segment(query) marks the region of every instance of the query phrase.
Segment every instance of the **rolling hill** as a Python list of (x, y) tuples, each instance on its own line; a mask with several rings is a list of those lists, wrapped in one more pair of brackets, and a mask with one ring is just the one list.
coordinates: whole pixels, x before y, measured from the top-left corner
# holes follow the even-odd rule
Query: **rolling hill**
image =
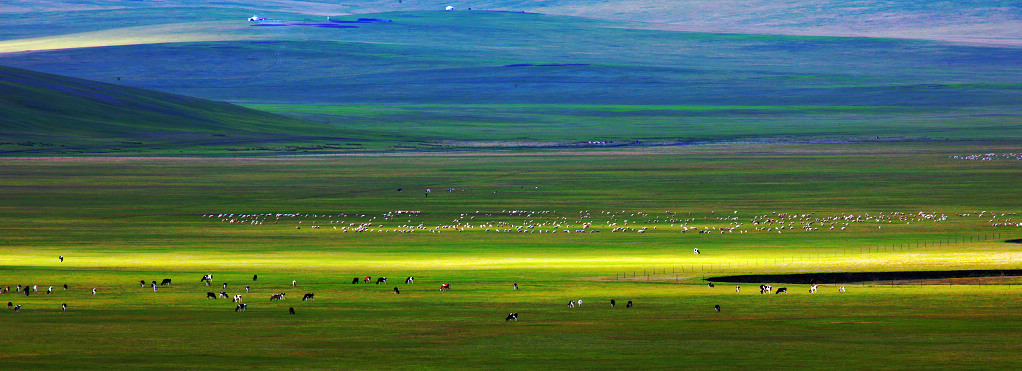
[(0, 67), (0, 125), (0, 151), (7, 153), (98, 153), (179, 151), (200, 152), (212, 149), (243, 148), (254, 143), (258, 146), (273, 146), (276, 142), (292, 146), (298, 143), (323, 143), (341, 140), (342, 131), (331, 127), (249, 109), (230, 104), (135, 88), (41, 73), (7, 67)]

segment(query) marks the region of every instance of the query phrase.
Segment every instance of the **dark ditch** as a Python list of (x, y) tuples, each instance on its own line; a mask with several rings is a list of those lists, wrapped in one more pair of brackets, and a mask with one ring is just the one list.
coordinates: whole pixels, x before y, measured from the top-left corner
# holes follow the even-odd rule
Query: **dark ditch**
[(774, 275), (744, 275), (709, 277), (705, 281), (716, 282), (741, 283), (776, 283), (799, 284), (833, 284), (884, 281), (929, 280), (943, 279), (1021, 276), (1022, 270), (961, 270), (957, 271), (914, 271), (892, 272), (862, 272), (828, 273), (782, 274)]

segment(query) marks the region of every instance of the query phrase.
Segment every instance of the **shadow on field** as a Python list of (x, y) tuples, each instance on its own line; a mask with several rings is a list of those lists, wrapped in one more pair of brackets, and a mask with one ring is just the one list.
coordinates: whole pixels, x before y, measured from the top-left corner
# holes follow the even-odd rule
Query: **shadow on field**
[(828, 284), (851, 283), (878, 281), (923, 280), (961, 278), (995, 277), (1004, 276), (1022, 276), (1022, 270), (960, 270), (956, 271), (920, 271), (886, 272), (809, 273), (801, 274), (755, 275), (745, 275), (710, 277), (705, 280), (712, 282), (748, 283), (778, 283), (801, 284)]

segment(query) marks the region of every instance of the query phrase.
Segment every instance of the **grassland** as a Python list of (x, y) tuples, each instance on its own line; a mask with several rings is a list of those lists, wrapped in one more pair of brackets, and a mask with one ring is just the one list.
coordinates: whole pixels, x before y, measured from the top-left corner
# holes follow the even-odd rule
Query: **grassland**
[[(55, 294), (2, 295), (24, 307), (20, 313), (4, 312), (3, 330), (20, 340), (8, 344), (4, 362), (21, 367), (272, 368), (393, 368), (652, 367), (947, 368), (1018, 367), (1017, 278), (851, 284), (843, 295), (830, 285), (809, 296), (806, 285), (789, 285), (790, 295), (760, 295), (753, 287), (705, 286), (702, 277), (721, 274), (959, 269), (1018, 269), (1019, 248), (1002, 241), (1018, 235), (1019, 227), (991, 226), (991, 211), (1017, 224), (1018, 196), (1018, 160), (972, 161), (949, 159), (948, 155), (1004, 149), (993, 143), (957, 146), (889, 144), (720, 145), (617, 151), (348, 156), (276, 159), (147, 159), (135, 158), (3, 159), (2, 282), (55, 286)], [(753, 218), (786, 214), (894, 216), (893, 220), (852, 222), (844, 229), (756, 231)], [(601, 229), (599, 233), (517, 233), (515, 227), (566, 218), (556, 230)], [(205, 299), (206, 291), (243, 293), (250, 310), (237, 314), (225, 299)], [(301, 214), (270, 218), (259, 225), (228, 221), (257, 213)], [(388, 276), (389, 285), (350, 284), (352, 277)], [(175, 282), (154, 292), (137, 284), (170, 277)], [(370, 221), (383, 232), (356, 233), (344, 229)], [(747, 232), (720, 233), (735, 217)], [(214, 288), (200, 284), (199, 276), (214, 273)], [(270, 303), (268, 296), (287, 291), (289, 300)], [(519, 312), (520, 322), (501, 322), (508, 312)], [(404, 225), (423, 225), (413, 233), (397, 233)], [(681, 224), (715, 233), (681, 232)], [(304, 292), (315, 292), (317, 301), (298, 301)], [(569, 310), (566, 301), (580, 299), (585, 306)], [(919, 213), (946, 217), (944, 221), (923, 220)], [(452, 291), (437, 292), (440, 283), (452, 283)], [(464, 232), (449, 229), (460, 218)], [(397, 209), (421, 213), (393, 215)]]
[[(687, 2), (667, 9), (661, 2), (483, 2), (475, 7), (555, 13), (439, 12), (422, 2), (216, 2), (201, 8), (176, 1), (20, 2), (0, 5), (0, 65), (0, 73), (0, 286), (38, 285), (39, 292), (0, 294), (21, 311), (0, 311), (4, 369), (521, 369), (543, 367), (558, 369), (1020, 369), (1019, 276), (875, 281), (824, 285), (813, 295), (803, 283), (787, 285), (789, 295), (760, 295), (754, 285), (706, 284), (705, 278), (739, 274), (1020, 269), (1022, 224), (1020, 95), (1022, 77), (1013, 8), (1006, 3), (857, 2), (856, 10), (843, 3)], [(236, 313), (234, 303), (205, 297), (221, 291), (243, 295), (249, 310)], [(349, 283), (365, 276), (390, 278), (387, 285)], [(265, 26), (245, 21), (252, 13), (272, 18)], [(716, 33), (724, 23), (740, 28), (733, 34)], [(144, 282), (174, 279), (156, 291)], [(915, 35), (914, 39), (839, 37)], [(199, 282), (203, 274), (213, 274), (212, 287)], [(509, 312), (519, 313), (519, 321), (501, 322)], [(288, 300), (268, 301), (282, 291)]]

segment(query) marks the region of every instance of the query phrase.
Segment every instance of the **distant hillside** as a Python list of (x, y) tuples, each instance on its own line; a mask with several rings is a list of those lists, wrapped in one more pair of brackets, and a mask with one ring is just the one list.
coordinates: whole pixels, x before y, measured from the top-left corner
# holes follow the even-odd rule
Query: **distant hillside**
[(0, 139), (0, 153), (91, 153), (173, 151), (202, 152), (209, 148), (246, 148), (251, 142), (263, 146), (281, 143), (336, 141), (341, 131), (330, 127), (223, 103), (142, 89), (66, 77), (0, 66)]
[[(293, 1), (247, 0), (227, 0), (204, 3), (199, 7), (191, 0), (139, 1), (135, 0), (81, 1), (60, 0), (41, 2), (33, 0), (12, 0), (0, 5), (0, 14), (21, 16), (4, 19), (9, 28), (0, 27), (0, 40), (53, 35), (131, 26), (207, 21), (227, 17), (249, 17), (253, 12), (272, 17), (288, 14), (319, 16), (405, 11), (441, 10), (450, 5), (456, 11), (477, 10), (521, 11), (630, 22), (646, 22), (656, 27), (690, 31), (832, 36), (855, 36), (930, 39), (1017, 45), (1022, 39), (1022, 0), (929, 1), (925, 0), (884, 1), (878, 0), (847, 1), (841, 0), (698, 0), (676, 1), (646, 0), (456, 0), (447, 1), (397, 0), (357, 0), (341, 2), (323, 0)], [(139, 16), (140, 12), (158, 11), (149, 16)], [(108, 23), (112, 14), (117, 21)]]

